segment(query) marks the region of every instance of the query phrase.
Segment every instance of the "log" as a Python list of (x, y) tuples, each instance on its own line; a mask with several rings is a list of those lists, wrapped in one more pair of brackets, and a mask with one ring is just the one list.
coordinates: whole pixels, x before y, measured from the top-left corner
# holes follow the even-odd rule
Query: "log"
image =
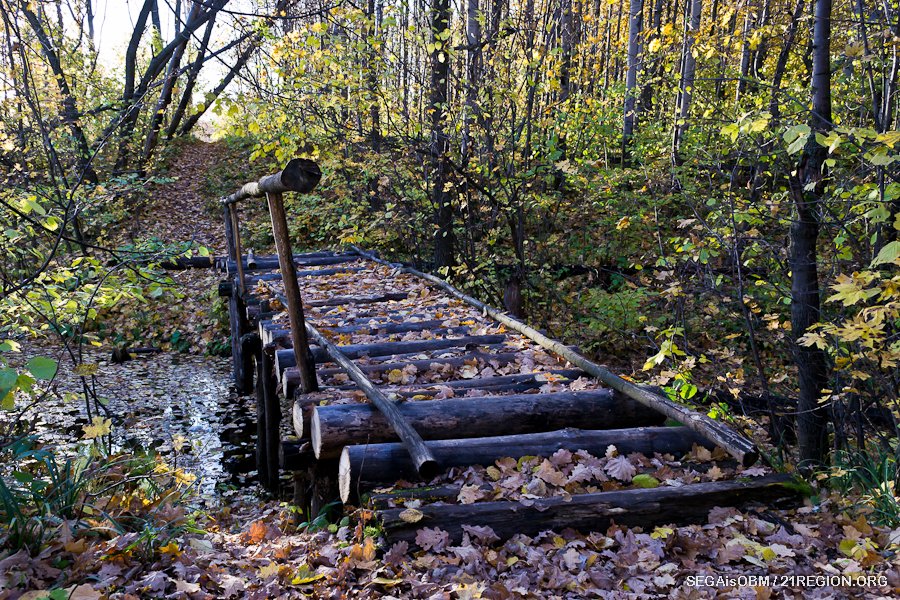
[[(474, 465), (489, 465), (504, 457), (518, 458), (528, 455), (548, 457), (561, 448), (572, 451), (584, 450), (596, 456), (603, 456), (610, 445), (614, 445), (621, 455), (637, 452), (650, 456), (657, 452), (680, 456), (690, 451), (694, 444), (711, 447), (711, 443), (701, 436), (683, 427), (642, 427), (623, 429), (597, 430), (567, 429), (539, 433), (478, 438), (428, 441), (427, 445), (443, 468)], [(393, 443), (346, 446), (342, 451), (339, 465), (339, 485), (342, 501), (346, 503), (358, 497), (359, 493), (400, 479), (415, 480), (417, 474), (400, 445)]]
[[(323, 266), (340, 264), (359, 260), (358, 256), (351, 255), (302, 258), (294, 258), (294, 264), (298, 266)], [(243, 264), (244, 270), (248, 272), (259, 271), (269, 271), (280, 268), (277, 258), (265, 256), (255, 258), (256, 265), (253, 269), (246, 265), (246, 257), (243, 258)], [(235, 260), (229, 260), (225, 263), (228, 274), (234, 274), (237, 270), (237, 265)]]
[(279, 193), (292, 192), (307, 193), (313, 190), (321, 179), (321, 171), (318, 164), (311, 160), (300, 158), (291, 159), (283, 170), (277, 173), (262, 177), (259, 181), (247, 183), (239, 190), (221, 200), (222, 204), (232, 204), (253, 197), (258, 197), (268, 193)]
[[(421, 371), (429, 369), (432, 364), (447, 365), (454, 368), (459, 367), (473, 360), (479, 360), (487, 364), (494, 362), (502, 366), (506, 365), (518, 359), (520, 355), (516, 353), (498, 353), (494, 354), (481, 352), (474, 352), (455, 357), (426, 359), (401, 362), (394, 362), (363, 365), (357, 365), (359, 369), (365, 373), (383, 372), (395, 369), (402, 369), (411, 364)], [(299, 373), (295, 367), (279, 371), (279, 376), (283, 387), (292, 389), (299, 385)], [(323, 379), (345, 371), (341, 368), (318, 369), (318, 376)]]
[[(352, 334), (366, 334), (370, 335), (429, 331), (446, 335), (464, 335), (470, 331), (470, 327), (463, 326), (444, 328), (440, 319), (419, 322), (401, 323), (391, 322), (387, 323), (352, 325), (333, 327), (319, 326), (319, 330), (328, 335), (347, 333)], [(281, 328), (269, 320), (260, 323), (261, 339), (272, 341), (289, 342), (289, 330)]]
[[(342, 354), (338, 348), (323, 336), (311, 324), (306, 323), (307, 332), (329, 355), (335, 363), (341, 366), (352, 380), (361, 388), (377, 410), (382, 422), (388, 426), (393, 434), (400, 439), (411, 456), (418, 473), (425, 476), (438, 470), (438, 464), (417, 431), (402, 414), (398, 406), (378, 389), (351, 360)], [(322, 458), (317, 451), (317, 458)]]
[[(328, 269), (316, 269), (298, 270), (296, 274), (298, 278), (305, 277), (324, 277), (347, 272), (358, 272), (366, 269), (363, 267), (352, 267), (347, 266)], [(283, 278), (280, 272), (266, 273), (252, 275), (248, 275), (246, 279), (248, 284), (251, 286), (260, 281), (279, 281)]]
[(396, 301), (405, 300), (409, 298), (408, 292), (390, 292), (382, 294), (366, 296), (334, 296), (324, 300), (318, 300), (307, 302), (306, 305), (310, 307), (324, 307), (350, 305), (365, 304), (373, 304)]
[[(499, 433), (510, 434), (532, 433), (561, 429), (576, 423), (587, 429), (608, 429), (662, 424), (664, 416), (609, 389), (587, 391), (474, 397), (406, 402), (399, 405), (399, 412), (426, 439), (448, 439), (488, 437)], [(344, 446), (396, 441), (396, 437), (378, 411), (368, 404), (318, 406), (313, 411), (310, 427), (310, 437), (317, 457), (336, 457)]]
[(579, 367), (610, 387), (633, 399), (698, 432), (728, 452), (744, 466), (750, 466), (759, 459), (759, 451), (755, 444), (726, 425), (690, 408), (674, 403), (664, 396), (629, 382), (615, 374), (605, 367), (591, 361), (579, 353), (550, 338), (519, 320), (464, 293), (441, 279), (406, 266), (390, 263), (353, 247), (360, 255), (371, 260), (414, 275), (426, 280), (510, 328), (560, 356), (573, 365)]
[(789, 475), (778, 474), (763, 477), (647, 489), (634, 489), (538, 499), (530, 507), (515, 501), (479, 502), (467, 505), (451, 504), (434, 504), (418, 507), (424, 517), (413, 523), (403, 519), (404, 507), (379, 512), (388, 542), (406, 541), (414, 545), (418, 529), (436, 527), (448, 532), (453, 543), (458, 543), (462, 538), (464, 525), (490, 527), (499, 538), (507, 539), (516, 534), (534, 535), (545, 530), (561, 531), (575, 526), (582, 531), (606, 531), (613, 524), (629, 527), (642, 527), (645, 531), (656, 525), (705, 523), (712, 507), (729, 505), (742, 506), (752, 502), (762, 502), (768, 507), (796, 504), (800, 497)]
[[(364, 357), (394, 356), (404, 354), (416, 354), (424, 352), (461, 347), (471, 347), (494, 344), (501, 344), (508, 339), (503, 335), (483, 335), (481, 336), (472, 336), (423, 340), (415, 340), (399, 342), (388, 342), (344, 345), (336, 346), (343, 355), (352, 359)], [(292, 359), (293, 350), (279, 350), (277, 354), (279, 365), (282, 369), (296, 366), (296, 362)], [(330, 357), (322, 347), (311, 349), (314, 360), (318, 363), (330, 362)]]
[[(195, 268), (214, 268), (216, 259), (212, 256), (193, 256), (191, 257), (182, 257), (164, 260), (158, 263), (159, 268), (169, 270), (183, 270)], [(153, 260), (141, 260), (140, 263), (145, 263), (152, 264)]]

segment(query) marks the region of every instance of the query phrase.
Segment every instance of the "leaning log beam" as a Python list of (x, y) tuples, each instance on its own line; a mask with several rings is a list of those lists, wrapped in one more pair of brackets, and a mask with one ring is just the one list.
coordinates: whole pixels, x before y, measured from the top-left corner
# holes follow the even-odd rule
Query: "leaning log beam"
[(759, 458), (759, 450), (754, 443), (722, 423), (714, 420), (706, 415), (676, 403), (661, 395), (627, 381), (603, 366), (591, 361), (579, 353), (550, 338), (515, 318), (464, 293), (441, 279), (406, 266), (390, 263), (354, 247), (361, 256), (417, 276), (431, 283), (470, 305), (475, 307), (511, 329), (520, 333), (590, 374), (608, 386), (705, 436), (728, 452), (744, 466), (753, 465)]
[[(319, 346), (325, 350), (334, 362), (342, 367), (348, 375), (364, 392), (377, 410), (382, 422), (388, 427), (392, 434), (400, 439), (409, 453), (418, 473), (424, 476), (437, 470), (439, 465), (416, 430), (405, 417), (396, 403), (381, 392), (350, 359), (343, 355), (339, 349), (310, 324), (306, 323), (307, 333)], [(316, 453), (317, 458), (324, 458)]]
[[(690, 451), (694, 445), (711, 446), (703, 437), (684, 427), (640, 427), (636, 428), (600, 430), (566, 429), (551, 432), (466, 439), (438, 440), (426, 442), (443, 468), (474, 465), (489, 465), (504, 457), (518, 458), (528, 455), (548, 457), (560, 449), (572, 451), (584, 450), (597, 456), (604, 456), (609, 446), (614, 446), (621, 455), (636, 452), (651, 456), (655, 453), (668, 453), (678, 457)], [(343, 449), (339, 465), (339, 488), (344, 504), (354, 499), (362, 492), (401, 479), (413, 480), (418, 476), (401, 445), (394, 443), (348, 446)]]
[(629, 527), (639, 526), (646, 529), (655, 525), (696, 523), (704, 521), (712, 507), (762, 502), (768, 507), (795, 504), (800, 498), (788, 475), (774, 475), (759, 478), (692, 484), (676, 487), (661, 487), (649, 489), (636, 489), (537, 499), (530, 507), (514, 501), (483, 502), (465, 505), (453, 504), (434, 504), (418, 507), (423, 517), (412, 523), (401, 507), (380, 512), (385, 535), (391, 543), (402, 540), (414, 545), (418, 529), (425, 527), (436, 527), (448, 532), (453, 542), (458, 544), (463, 534), (463, 525), (490, 527), (502, 540), (517, 534), (533, 535), (546, 530), (561, 530), (575, 526), (584, 531), (606, 531), (613, 523)]
[[(500, 432), (511, 434), (530, 433), (562, 429), (576, 422), (586, 429), (608, 429), (662, 424), (664, 417), (657, 412), (610, 390), (471, 397), (467, 398), (405, 402), (398, 406), (398, 412), (426, 439), (447, 439), (488, 437)], [(364, 443), (394, 442), (397, 438), (389, 424), (375, 408), (367, 404), (318, 406), (314, 408), (310, 425), (310, 438), (317, 457), (337, 457), (344, 447)]]

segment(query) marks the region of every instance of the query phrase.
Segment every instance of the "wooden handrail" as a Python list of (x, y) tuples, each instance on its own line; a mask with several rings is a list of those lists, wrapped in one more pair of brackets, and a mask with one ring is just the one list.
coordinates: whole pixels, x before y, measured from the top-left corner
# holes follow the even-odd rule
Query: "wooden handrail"
[(232, 204), (253, 197), (259, 197), (269, 193), (281, 193), (290, 192), (307, 193), (313, 190), (321, 179), (321, 171), (317, 163), (309, 159), (295, 158), (290, 161), (281, 172), (265, 176), (258, 181), (248, 183), (234, 193), (222, 199), (221, 204)]
[(301, 375), (301, 388), (304, 394), (318, 390), (314, 364), (310, 355), (301, 295), (297, 280), (282, 195), (286, 192), (308, 193), (313, 190), (321, 179), (321, 171), (317, 163), (309, 159), (295, 158), (288, 162), (282, 171), (262, 177), (259, 181), (247, 183), (237, 191), (220, 201), (225, 206), (226, 222), (226, 236), (229, 247), (229, 254), (236, 262), (241, 293), (245, 285), (242, 261), (239, 226), (234, 203), (253, 197), (266, 196), (286, 297), (294, 356)]

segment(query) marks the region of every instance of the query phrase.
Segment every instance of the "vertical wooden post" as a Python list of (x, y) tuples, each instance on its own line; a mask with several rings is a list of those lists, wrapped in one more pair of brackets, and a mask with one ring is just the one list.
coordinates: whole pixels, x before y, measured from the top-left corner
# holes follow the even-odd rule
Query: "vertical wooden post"
[(316, 392), (318, 388), (314, 365), (309, 350), (302, 301), (293, 258), (282, 194), (278, 192), (266, 193), (272, 226), (288, 307), (292, 343), (297, 366), (300, 372), (302, 393)]
[(232, 240), (235, 256), (236, 265), (239, 282), (239, 287), (241, 298), (245, 298), (245, 281), (243, 265), (241, 238), (240, 236), (239, 221), (235, 204), (228, 204), (228, 212), (230, 220), (233, 239)]
[[(233, 260), (235, 253), (233, 237), (233, 224), (231, 218), (230, 205), (224, 205), (224, 228), (227, 254), (227, 258)], [(227, 260), (226, 262), (226, 269), (227, 267)]]

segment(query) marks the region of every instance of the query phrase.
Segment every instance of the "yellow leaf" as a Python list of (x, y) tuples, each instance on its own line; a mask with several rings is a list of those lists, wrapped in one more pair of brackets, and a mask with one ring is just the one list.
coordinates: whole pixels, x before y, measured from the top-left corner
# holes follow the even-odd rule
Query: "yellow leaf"
[(258, 576), (262, 579), (267, 579), (278, 574), (280, 567), (277, 563), (271, 562), (258, 570)]
[(86, 440), (93, 439), (110, 433), (112, 425), (111, 419), (105, 419), (99, 416), (93, 417), (92, 424), (83, 426), (84, 435), (81, 438)]
[(407, 508), (399, 514), (400, 519), (408, 523), (415, 523), (419, 521), (425, 516), (423, 512), (413, 508)]
[(160, 552), (164, 554), (169, 554), (175, 557), (180, 556), (182, 552), (179, 548), (178, 544), (173, 540), (168, 543), (160, 548)]

